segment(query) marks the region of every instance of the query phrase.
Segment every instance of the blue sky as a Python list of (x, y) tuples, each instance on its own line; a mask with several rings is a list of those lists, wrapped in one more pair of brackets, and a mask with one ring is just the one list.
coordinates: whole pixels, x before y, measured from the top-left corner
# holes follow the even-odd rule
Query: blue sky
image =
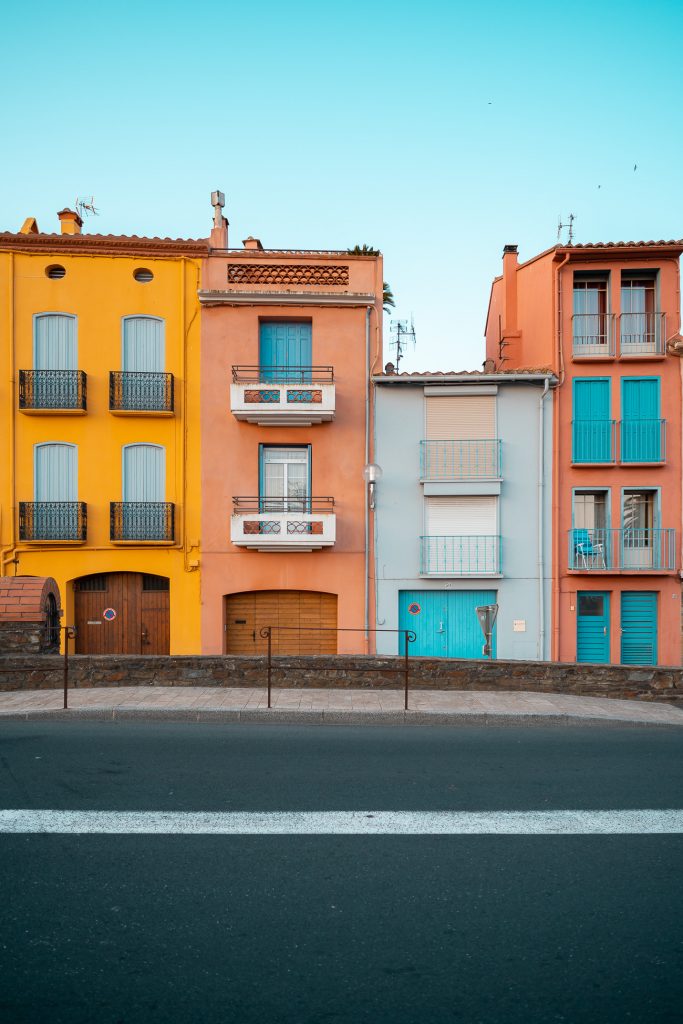
[(416, 316), (417, 350), (406, 357), (402, 369), (477, 369), (483, 358), (483, 329), (491, 277), (499, 272), (503, 244), (517, 242), (523, 259), (555, 243), (558, 215), (576, 214), (576, 241), (683, 237), (681, 191), (683, 90), (680, 81), (683, 4), (672, 0), (551, 3), (402, 3), (227, 2), (29, 3), (5, 7), (0, 24), (0, 229), (16, 230), (26, 215), (37, 216), (41, 230), (57, 230), (56, 211), (80, 195), (94, 193), (101, 215), (85, 223), (90, 231), (200, 237), (210, 229), (209, 193), (216, 187), (226, 192), (232, 245), (253, 233), (268, 247), (336, 248), (366, 242), (381, 248), (400, 317)]

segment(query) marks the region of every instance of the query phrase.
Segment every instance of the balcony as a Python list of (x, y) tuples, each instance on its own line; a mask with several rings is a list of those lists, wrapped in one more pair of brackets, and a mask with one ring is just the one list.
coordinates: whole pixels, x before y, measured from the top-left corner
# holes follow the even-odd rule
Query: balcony
[(496, 439), (477, 439), (475, 440), (424, 440), (420, 442), (420, 469), (421, 479), (425, 481), (484, 481), (501, 479), (501, 442)]
[(660, 464), (666, 462), (666, 421), (662, 419), (622, 420), (620, 426), (620, 464)]
[(454, 535), (449, 536), (421, 536), (421, 552), (420, 575), (431, 576), (497, 576), (501, 574), (501, 537), (494, 535)]
[(62, 412), (81, 413), (86, 411), (87, 396), (86, 391), (86, 373), (78, 370), (19, 370), (19, 409), (26, 412)]
[(174, 374), (158, 372), (143, 372), (111, 371), (109, 377), (109, 410), (117, 414), (135, 413), (172, 415), (174, 411)]
[(333, 420), (335, 413), (335, 388), (333, 367), (327, 366), (282, 367), (232, 366), (233, 380), (231, 386), (231, 410), (236, 419), (265, 426), (308, 426)]
[(175, 507), (173, 503), (165, 502), (114, 502), (110, 503), (110, 539), (114, 542), (146, 543), (151, 542), (172, 543), (174, 539), (175, 515)]
[(620, 318), (620, 354), (622, 358), (661, 357), (665, 355), (666, 330), (666, 314), (659, 312), (638, 312), (634, 313), (621, 313)]
[(71, 542), (80, 543), (85, 542), (87, 533), (87, 505), (83, 502), (19, 502), (19, 536), (21, 541), (32, 542)]
[(230, 527), (230, 538), (232, 543), (240, 547), (258, 551), (292, 552), (299, 551), (309, 552), (334, 545), (336, 537), (336, 516), (334, 512), (334, 499), (329, 497), (293, 498), (282, 498), (234, 497), (233, 502), (234, 507)]
[(600, 313), (589, 313), (587, 314), (573, 314), (572, 319), (572, 351), (574, 360), (589, 359), (615, 359), (615, 319), (614, 314)]
[[(666, 462), (666, 421), (662, 419), (630, 419), (625, 421), (605, 420), (577, 420), (572, 422), (572, 464), (577, 465), (613, 465), (618, 462), (623, 465), (662, 464)], [(617, 426), (619, 439), (619, 449), (617, 453)]]
[(620, 529), (571, 529), (569, 533), (568, 568), (572, 571), (600, 573), (611, 572), (672, 572), (676, 565), (676, 529), (644, 528), (629, 528)]
[(572, 425), (572, 463), (588, 465), (599, 464), (614, 464), (616, 460), (616, 420), (573, 420)]

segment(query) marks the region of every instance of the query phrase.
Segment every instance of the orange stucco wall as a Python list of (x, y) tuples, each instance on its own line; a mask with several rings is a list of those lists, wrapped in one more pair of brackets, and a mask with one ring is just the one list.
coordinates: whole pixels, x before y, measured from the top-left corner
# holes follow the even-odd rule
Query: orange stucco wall
[[(224, 650), (224, 596), (236, 592), (276, 589), (308, 590), (335, 593), (338, 597), (338, 626), (345, 629), (364, 626), (365, 555), (364, 550), (365, 487), (362, 472), (365, 463), (366, 309), (284, 304), (280, 307), (270, 304), (210, 306), (202, 310), (202, 484), (203, 506), (202, 609), (202, 652), (218, 653)], [(230, 411), (230, 385), (233, 365), (258, 365), (259, 323), (263, 320), (309, 320), (312, 325), (312, 364), (333, 366), (336, 389), (336, 415), (334, 421), (306, 427), (263, 426), (238, 421)], [(259, 445), (311, 444), (312, 495), (335, 498), (336, 544), (320, 551), (283, 553), (244, 550), (230, 543), (230, 521), (233, 496), (258, 496)], [(365, 259), (350, 262), (351, 291), (380, 295), (370, 315), (372, 358), (381, 361), (381, 258)], [(226, 256), (210, 256), (204, 278), (205, 288), (226, 288)], [(365, 650), (363, 633), (340, 633), (338, 643), (339, 652), (359, 652)], [(309, 294), (331, 288), (305, 288)]]

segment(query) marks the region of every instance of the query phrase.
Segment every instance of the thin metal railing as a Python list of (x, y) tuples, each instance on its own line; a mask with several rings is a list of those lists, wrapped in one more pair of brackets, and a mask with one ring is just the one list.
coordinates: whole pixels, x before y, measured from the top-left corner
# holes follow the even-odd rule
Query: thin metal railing
[(307, 384), (311, 383), (330, 384), (334, 382), (334, 368), (330, 366), (323, 366), (305, 365), (297, 367), (281, 365), (232, 365), (232, 378), (234, 383), (293, 384)]
[[(403, 664), (401, 668), (380, 670), (393, 672), (402, 671), (404, 679), (404, 710), (408, 710), (409, 688), (409, 644), (416, 641), (416, 634), (413, 630), (389, 629), (365, 629), (365, 627), (348, 628), (326, 627), (310, 627), (269, 625), (261, 628), (258, 635), (267, 640), (267, 708), (272, 708), (272, 640), (273, 630), (280, 632), (295, 632), (332, 633), (336, 635), (342, 632), (349, 632), (369, 634), (386, 633), (403, 635), (404, 639)], [(366, 672), (367, 668), (352, 668), (344, 665), (344, 672)]]
[(421, 560), (420, 571), (422, 575), (443, 575), (466, 576), (499, 574), (501, 570), (501, 537), (497, 535), (425, 535), (420, 538), (421, 546)]
[(420, 441), (420, 462), (422, 479), (430, 481), (441, 480), (481, 480), (498, 479), (501, 474), (501, 442), (497, 439), (476, 439), (426, 440)]
[(85, 411), (87, 406), (87, 379), (84, 371), (74, 370), (19, 370), (19, 408), (39, 410), (76, 410)]
[(82, 542), (86, 540), (87, 530), (87, 503), (75, 501), (76, 502), (19, 502), (19, 535), (21, 541), (73, 541)]
[(574, 358), (613, 358), (615, 354), (615, 342), (614, 313), (598, 313), (572, 314), (572, 350)]
[(327, 496), (317, 497), (313, 496), (289, 497), (252, 496), (233, 496), (234, 514), (267, 512), (280, 513), (317, 513), (334, 512), (335, 498)]
[(666, 326), (665, 320), (666, 314), (659, 312), (621, 312), (620, 317), (620, 355), (623, 357), (649, 355), (663, 355), (665, 350)]
[(109, 411), (174, 412), (174, 377), (172, 373), (154, 372), (110, 371), (109, 378)]
[(607, 419), (601, 420), (572, 420), (572, 463), (577, 464), (613, 464), (616, 460), (616, 420)]
[(175, 504), (170, 502), (110, 502), (110, 541), (173, 541), (175, 532)]
[(626, 527), (622, 528), (573, 528), (568, 531), (568, 566), (569, 570), (595, 572), (624, 571), (632, 572), (673, 571), (676, 566), (676, 530), (672, 528), (650, 528)]

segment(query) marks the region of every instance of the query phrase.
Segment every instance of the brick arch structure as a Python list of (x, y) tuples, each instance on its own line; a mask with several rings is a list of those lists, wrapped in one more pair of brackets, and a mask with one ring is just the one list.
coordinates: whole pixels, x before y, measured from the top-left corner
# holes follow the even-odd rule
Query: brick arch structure
[(0, 653), (24, 653), (29, 652), (54, 653), (59, 650), (59, 616), (61, 608), (60, 594), (56, 581), (49, 577), (16, 576), (12, 577), (0, 577)]

